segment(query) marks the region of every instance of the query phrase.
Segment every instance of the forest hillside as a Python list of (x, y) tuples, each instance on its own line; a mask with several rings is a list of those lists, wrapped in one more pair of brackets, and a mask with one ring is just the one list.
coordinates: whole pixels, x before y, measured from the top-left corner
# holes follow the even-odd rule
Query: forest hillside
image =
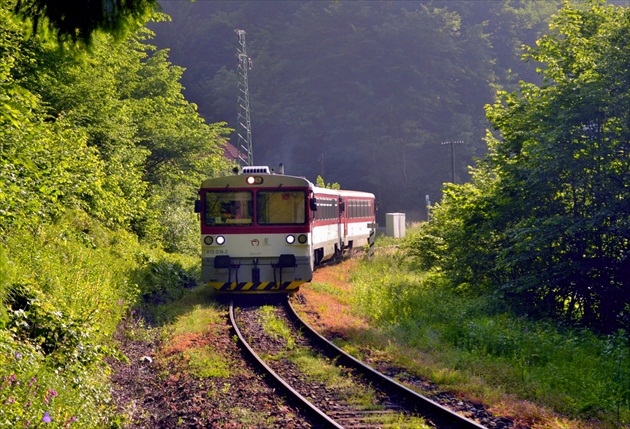
[[(287, 173), (305, 176), (313, 181), (320, 174), (326, 181), (339, 183), (346, 188), (376, 193), (380, 206), (379, 221), (388, 212), (407, 212), (410, 219), (426, 218), (425, 195), (437, 202), (444, 182), (469, 180), (467, 167), (486, 152), (485, 131), (489, 127), (483, 106), (492, 102), (496, 89), (513, 89), (520, 79), (538, 81), (534, 64), (521, 61), (522, 44), (531, 45), (546, 30), (550, 17), (559, 9), (560, 1), (380, 1), (199, 1), (191, 3), (160, 1), (161, 8), (173, 19), (149, 26), (156, 32), (155, 45), (170, 49), (171, 60), (186, 69), (182, 78), (185, 97), (199, 106), (199, 113), (211, 122), (224, 121), (233, 129), (237, 128), (238, 29), (245, 31), (247, 53), (252, 62), (248, 74), (253, 142), (254, 164), (274, 166), (284, 163)], [(441, 143), (462, 140), (455, 148)]]

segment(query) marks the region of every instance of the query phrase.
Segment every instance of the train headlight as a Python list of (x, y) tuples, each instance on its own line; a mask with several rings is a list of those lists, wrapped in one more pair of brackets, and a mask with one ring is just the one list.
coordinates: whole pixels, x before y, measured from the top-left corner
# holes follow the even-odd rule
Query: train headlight
[(286, 238), (286, 242), (289, 244), (293, 244), (295, 241), (295, 236), (293, 235), (287, 235)]
[(252, 185), (258, 185), (263, 183), (263, 178), (259, 176), (248, 176), (246, 180), (247, 184)]
[(205, 236), (203, 240), (206, 245), (212, 245), (213, 241), (213, 237), (211, 236)]
[(307, 241), (307, 236), (304, 234), (302, 234), (298, 236), (298, 242), (301, 244), (305, 244)]
[(223, 245), (225, 242), (226, 241), (224, 236), (217, 236), (216, 239), (216, 243), (219, 245)]

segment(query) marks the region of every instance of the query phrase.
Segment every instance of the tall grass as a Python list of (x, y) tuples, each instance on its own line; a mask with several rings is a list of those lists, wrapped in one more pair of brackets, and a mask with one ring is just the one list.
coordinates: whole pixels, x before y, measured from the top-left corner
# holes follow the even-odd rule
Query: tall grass
[(119, 356), (113, 345), (112, 336), (120, 320), (145, 296), (177, 294), (190, 279), (181, 261), (162, 252), (144, 247), (129, 232), (108, 230), (81, 212), (69, 212), (53, 225), (42, 225), (31, 231), (15, 231), (2, 239), (3, 256), (0, 261), (0, 293), (2, 313), (0, 321), (0, 427), (24, 427), (48, 424), (52, 427), (94, 427), (115, 426), (119, 419), (111, 405), (107, 365), (104, 357)]
[(99, 224), (79, 214), (75, 213), (53, 226), (42, 227), (30, 234), (21, 234), (13, 237), (7, 242), (12, 251), (11, 259), (16, 272), (21, 273), (17, 282), (35, 287), (43, 293), (58, 310), (67, 312), (80, 319), (90, 319), (92, 323), (102, 326), (107, 330), (111, 331), (122, 314), (134, 303), (137, 285), (129, 284), (129, 274), (135, 265), (134, 253), (139, 251), (139, 245), (131, 235), (123, 231), (117, 232), (108, 231)]
[(439, 273), (418, 273), (409, 270), (393, 256), (379, 256), (373, 260), (364, 262), (351, 279), (355, 288), (354, 306), (377, 326), (385, 330), (398, 341), (419, 350), (448, 371), (426, 370), (426, 375), (442, 383), (466, 384), (468, 380), (477, 380), (469, 388), (482, 395), (498, 398), (508, 393), (515, 394), (520, 398), (549, 406), (558, 412), (571, 417), (595, 418), (610, 422), (613, 426), (630, 423), (630, 360), (628, 333), (622, 331), (610, 336), (598, 336), (589, 331), (559, 326), (549, 321), (535, 321), (495, 312), (483, 299), (459, 295), (450, 288)]

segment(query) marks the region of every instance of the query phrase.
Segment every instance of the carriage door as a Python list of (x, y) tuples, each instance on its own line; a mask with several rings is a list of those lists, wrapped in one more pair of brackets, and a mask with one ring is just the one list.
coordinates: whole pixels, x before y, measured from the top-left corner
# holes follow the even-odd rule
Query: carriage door
[(346, 203), (340, 197), (338, 200), (338, 209), (339, 219), (338, 226), (339, 248), (340, 253), (343, 249), (346, 241), (347, 231)]

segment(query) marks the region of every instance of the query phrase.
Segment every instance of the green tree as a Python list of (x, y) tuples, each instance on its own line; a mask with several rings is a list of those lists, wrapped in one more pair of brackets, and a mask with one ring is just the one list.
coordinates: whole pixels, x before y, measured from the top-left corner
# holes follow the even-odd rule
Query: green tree
[(184, 69), (171, 65), (166, 50), (157, 51), (143, 40), (152, 34), (148, 33), (120, 44), (112, 44), (105, 38), (93, 47), (89, 61), (64, 58), (75, 65), (58, 71), (52, 85), (47, 85), (46, 93), (56, 111), (73, 118), (85, 127), (90, 136), (90, 144), (96, 147), (106, 161), (108, 188), (117, 195), (125, 195), (124, 207), (106, 204), (117, 212), (104, 214), (106, 219), (120, 219), (120, 224), (131, 225), (142, 236), (156, 234), (156, 219), (166, 219), (170, 212), (159, 208), (165, 194), (153, 188), (175, 189), (178, 183), (184, 183), (188, 190), (181, 201), (182, 205), (190, 205), (195, 197), (194, 190), (203, 178), (218, 174), (227, 167), (222, 157), (222, 144), (228, 131), (222, 123), (208, 124), (199, 116), (195, 106), (184, 99), (180, 79)]
[[(36, 53), (31, 44), (23, 42), (23, 32), (19, 24), (14, 21), (6, 9), (0, 8), (2, 18), (0, 26), (0, 49), (1, 65), (0, 104), (2, 111), (0, 118), (0, 229), (5, 231), (35, 225), (50, 219), (63, 212), (65, 206), (78, 204), (83, 195), (98, 192), (98, 179), (101, 169), (99, 160), (95, 152), (87, 147), (85, 134), (60, 119), (48, 118), (40, 97), (24, 85), (25, 64), (36, 62)], [(86, 175), (93, 175), (95, 180), (85, 181)]]
[[(111, 227), (131, 229), (143, 238), (163, 242), (167, 248), (174, 249), (172, 242), (175, 232), (185, 235), (175, 240), (189, 242), (194, 220), (193, 212), (175, 215), (173, 204), (189, 208), (195, 197), (195, 190), (202, 179), (226, 170), (228, 162), (222, 158), (222, 146), (229, 131), (221, 123), (207, 124), (199, 115), (195, 106), (184, 99), (180, 80), (183, 70), (169, 63), (167, 51), (158, 51), (146, 42), (152, 33), (144, 31), (124, 42), (116, 42), (110, 35), (94, 35), (90, 52), (67, 52), (45, 42), (25, 38), (18, 22), (11, 29), (7, 26), (3, 32), (6, 48), (2, 51), (7, 59), (3, 64), (6, 76), (1, 91), (6, 94), (7, 113), (2, 117), (7, 126), (2, 145), (2, 156), (6, 159), (0, 172), (6, 192), (0, 194), (6, 208), (0, 215), (14, 223), (34, 218), (25, 214), (35, 212), (54, 217), (68, 207), (79, 207)], [(182, 218), (187, 218), (186, 226), (176, 225)], [(177, 192), (178, 201), (166, 191)]]
[(133, 120), (133, 104), (121, 98), (119, 89), (130, 71), (139, 68), (144, 54), (131, 48), (131, 43), (110, 43), (105, 35), (94, 41), (93, 53), (73, 54), (43, 44), (37, 45), (33, 66), (24, 66), (22, 71), (24, 84), (32, 91), (39, 94), (46, 104), (48, 117), (62, 123), (83, 133), (85, 142), (95, 152), (102, 163), (88, 182), (94, 184), (99, 190), (92, 192), (83, 192), (81, 197), (83, 209), (112, 227), (128, 227), (145, 217), (147, 204), (145, 198), (147, 185), (143, 180), (144, 164), (148, 155), (147, 150), (136, 144), (136, 125)]
[(520, 97), (505, 96), (503, 105), (489, 109), (489, 116), (498, 129), (504, 130), (504, 143), (498, 152), (496, 165), (508, 190), (516, 193), (514, 201), (520, 201), (525, 212), (511, 228), (511, 237), (502, 260), (508, 272), (526, 268), (529, 272), (538, 272), (536, 285), (529, 281), (516, 281), (513, 288), (529, 292), (544, 311), (579, 318), (587, 324), (609, 329), (615, 325), (615, 319), (629, 302), (627, 293), (630, 223), (627, 216), (630, 202), (627, 198), (630, 168), (627, 144), (630, 138), (629, 94), (630, 88), (626, 63), (630, 38), (630, 10), (593, 1), (583, 8), (566, 5), (550, 27), (551, 33), (540, 40), (537, 48), (531, 49), (528, 54), (533, 60), (546, 64), (543, 74), (544, 83), (541, 87), (523, 86)]
[[(475, 290), (488, 291), (488, 285), (500, 297), (522, 311), (565, 317), (607, 331), (617, 327), (617, 319), (628, 306), (629, 251), (630, 231), (628, 188), (630, 181), (630, 160), (627, 143), (630, 139), (630, 81), (626, 64), (630, 39), (630, 9), (606, 5), (598, 0), (582, 6), (566, 4), (552, 23), (549, 33), (538, 41), (537, 47), (528, 49), (528, 57), (542, 64), (542, 86), (522, 82), (520, 92), (501, 92), (496, 103), (487, 109), (488, 117), (501, 136), (489, 136), (490, 153), (474, 172), (474, 186), (451, 187), (441, 205), (434, 210), (434, 225), (428, 227), (426, 236), (439, 237), (429, 249), (443, 250), (432, 261), (451, 271), (453, 280), (468, 284)], [(420, 251), (421, 260), (429, 261), (428, 255)], [(475, 255), (466, 258), (464, 251)]]
[(323, 178), (323, 177), (318, 175), (316, 179), (316, 186), (321, 187), (319, 188), (336, 189), (338, 190), (342, 188), (341, 187), (339, 183), (326, 183)]
[(64, 41), (81, 42), (90, 45), (92, 35), (98, 30), (114, 34), (121, 38), (143, 26), (157, 7), (157, 0), (112, 0), (104, 1), (82, 0), (15, 0), (13, 6), (15, 13), (31, 22), (34, 32), (44, 34), (48, 30), (57, 35), (59, 40)]

